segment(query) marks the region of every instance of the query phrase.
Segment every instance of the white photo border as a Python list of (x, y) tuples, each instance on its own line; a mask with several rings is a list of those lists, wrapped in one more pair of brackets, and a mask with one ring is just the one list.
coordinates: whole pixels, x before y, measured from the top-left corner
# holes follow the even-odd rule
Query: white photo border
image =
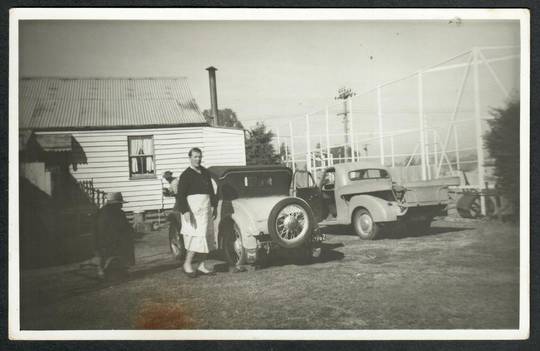
[[(530, 326), (530, 206), (529, 184), (530, 174), (530, 12), (526, 9), (323, 9), (232, 9), (216, 8), (184, 9), (85, 8), (17, 8), (10, 10), (9, 27), (9, 227), (8, 283), (9, 291), (8, 324), (8, 335), (10, 340), (516, 340), (529, 338)], [(355, 20), (449, 20), (457, 17), (466, 20), (520, 20), (520, 107), (520, 246), (519, 328), (500, 330), (433, 330), (245, 330), (48, 330), (40, 331), (20, 329), (20, 279), (19, 254), (18, 119), (19, 51), (19, 22), (26, 20), (149, 20), (158, 21), (201, 20), (255, 20), (259, 21), (274, 20), (288, 21)]]

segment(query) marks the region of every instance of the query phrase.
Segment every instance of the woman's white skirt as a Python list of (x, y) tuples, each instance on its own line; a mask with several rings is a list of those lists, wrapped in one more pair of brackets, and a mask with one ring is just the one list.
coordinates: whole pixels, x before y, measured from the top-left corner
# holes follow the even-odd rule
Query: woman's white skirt
[(192, 212), (195, 218), (195, 224), (194, 226), (182, 216), (182, 229), (181, 231), (184, 237), (184, 243), (187, 250), (200, 253), (207, 253), (216, 249), (215, 246), (214, 225), (212, 215), (212, 208), (209, 195), (205, 194), (187, 195), (187, 201)]

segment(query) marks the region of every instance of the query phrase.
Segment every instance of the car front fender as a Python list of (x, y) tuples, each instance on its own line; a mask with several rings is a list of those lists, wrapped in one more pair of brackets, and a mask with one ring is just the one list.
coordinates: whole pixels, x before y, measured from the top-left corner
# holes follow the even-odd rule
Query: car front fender
[(350, 199), (349, 204), (349, 219), (351, 219), (353, 214), (356, 209), (361, 207), (367, 209), (370, 213), (372, 217), (374, 222), (389, 222), (396, 221), (398, 216), (401, 211), (399, 207), (396, 202), (392, 202), (376, 197), (369, 195), (355, 195)]

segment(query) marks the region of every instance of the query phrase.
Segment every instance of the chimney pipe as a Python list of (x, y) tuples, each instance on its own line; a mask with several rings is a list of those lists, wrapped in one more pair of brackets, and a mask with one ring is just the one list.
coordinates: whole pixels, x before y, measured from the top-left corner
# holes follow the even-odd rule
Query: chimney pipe
[(211, 111), (213, 119), (213, 124), (219, 127), (220, 123), (220, 122), (218, 118), (218, 107), (217, 96), (216, 77), (215, 73), (217, 70), (217, 68), (211, 66), (205, 69), (208, 70), (209, 74), (210, 95), (211, 103)]

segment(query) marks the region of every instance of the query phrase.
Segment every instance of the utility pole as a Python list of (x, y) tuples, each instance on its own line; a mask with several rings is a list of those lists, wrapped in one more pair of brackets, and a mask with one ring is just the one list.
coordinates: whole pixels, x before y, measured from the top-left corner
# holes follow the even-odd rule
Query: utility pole
[(344, 157), (346, 158), (348, 157), (347, 146), (349, 143), (349, 122), (348, 99), (356, 95), (357, 94), (351, 90), (353, 89), (343, 87), (338, 90), (338, 95), (334, 99), (343, 101), (343, 112), (336, 114), (343, 117), (342, 121), (344, 125), (345, 144), (344, 149)]

